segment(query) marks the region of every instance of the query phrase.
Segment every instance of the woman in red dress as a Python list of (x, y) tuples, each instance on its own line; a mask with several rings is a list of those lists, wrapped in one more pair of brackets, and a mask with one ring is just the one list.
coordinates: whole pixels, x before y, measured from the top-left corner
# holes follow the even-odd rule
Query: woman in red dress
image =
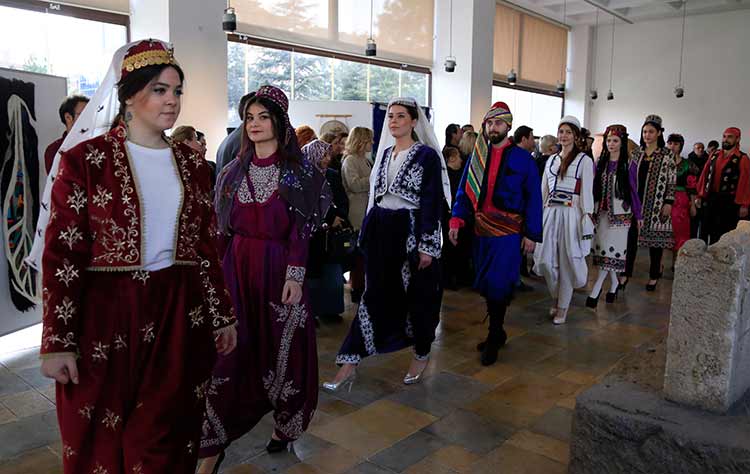
[[(108, 132), (70, 147), (64, 143), (62, 154), (56, 158), (42, 261), (44, 308), (41, 355), (43, 374), (57, 381), (56, 401), (62, 441), (63, 466), (66, 474), (129, 474), (194, 473), (205, 401), (216, 351), (226, 355), (236, 346), (235, 320), (214, 245), (215, 221), (211, 206), (208, 168), (195, 151), (173, 143), (162, 133), (173, 126), (180, 112), (183, 74), (167, 45), (154, 39), (129, 44), (116, 53), (117, 89), (121, 113)], [(89, 118), (92, 126), (111, 90), (98, 92), (84, 111), (76, 133), (87, 133)], [(69, 144), (78, 141), (74, 133)]]

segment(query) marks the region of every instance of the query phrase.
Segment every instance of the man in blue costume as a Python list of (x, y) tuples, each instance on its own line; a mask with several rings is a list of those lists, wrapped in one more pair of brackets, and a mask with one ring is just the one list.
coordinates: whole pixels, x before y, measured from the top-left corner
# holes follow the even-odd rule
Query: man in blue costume
[(487, 339), (476, 347), (482, 352), (481, 363), (486, 366), (496, 363), (499, 348), (505, 344), (507, 335), (503, 328), (506, 311), (519, 277), (521, 255), (519, 247), (527, 254), (533, 254), (536, 242), (542, 242), (542, 201), (539, 172), (529, 152), (513, 144), (508, 135), (512, 127), (512, 114), (505, 102), (496, 102), (484, 117), (481, 132), (459, 186), (450, 221), (449, 237), (453, 245), (457, 244), (459, 229), (472, 222), (476, 237), (474, 241), (475, 287), (486, 300), (490, 323)]

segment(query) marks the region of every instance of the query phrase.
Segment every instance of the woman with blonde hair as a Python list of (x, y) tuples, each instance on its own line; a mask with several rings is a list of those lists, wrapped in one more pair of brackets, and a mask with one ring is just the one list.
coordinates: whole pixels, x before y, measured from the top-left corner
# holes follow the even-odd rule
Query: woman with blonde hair
[[(343, 183), (349, 202), (349, 220), (354, 229), (358, 232), (361, 227), (366, 213), (369, 196), (369, 184), (372, 164), (367, 155), (372, 153), (373, 139), (373, 130), (363, 127), (355, 127), (351, 132), (346, 142), (341, 172)], [(350, 274), (350, 281), (352, 288), (351, 298), (353, 303), (358, 304), (364, 289), (364, 257), (358, 248)]]
[(468, 131), (463, 134), (459, 144), (458, 148), (461, 154), (461, 159), (465, 162), (471, 155), (473, 151), (474, 147), (478, 134), (474, 132)]

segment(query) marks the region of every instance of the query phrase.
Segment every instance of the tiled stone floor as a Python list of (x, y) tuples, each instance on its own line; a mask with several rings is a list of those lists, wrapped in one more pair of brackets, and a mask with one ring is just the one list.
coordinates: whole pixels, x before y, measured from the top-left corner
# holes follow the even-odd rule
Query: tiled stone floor
[[(481, 298), (467, 290), (445, 293), (442, 317), (425, 382), (408, 388), (400, 383), (412, 357), (408, 350), (364, 361), (352, 392), (333, 395), (321, 392), (319, 409), (309, 431), (294, 446), (294, 453), (268, 455), (263, 448), (273, 428), (268, 417), (254, 430), (231, 446), (222, 472), (237, 474), (283, 473), (377, 474), (386, 473), (431, 474), (484, 473), (553, 474), (567, 471), (571, 417), (576, 395), (597, 381), (628, 353), (664, 334), (668, 323), (671, 280), (662, 280), (656, 293), (645, 293), (643, 280), (634, 280), (614, 305), (605, 305), (602, 296), (597, 313), (584, 308), (585, 292), (576, 293), (567, 326), (555, 327), (544, 318), (550, 302), (542, 280), (530, 280), (536, 291), (519, 295), (510, 310), (507, 325), (510, 338), (496, 365), (482, 368), (474, 345), (485, 335), (484, 308)], [(3, 356), (0, 361), (0, 474), (61, 473), (57, 423), (54, 408), (54, 387), (39, 374), (37, 351), (33, 348)], [(332, 379), (336, 369), (332, 361), (353, 316), (349, 307), (343, 324), (323, 324), (319, 331), (320, 380)]]

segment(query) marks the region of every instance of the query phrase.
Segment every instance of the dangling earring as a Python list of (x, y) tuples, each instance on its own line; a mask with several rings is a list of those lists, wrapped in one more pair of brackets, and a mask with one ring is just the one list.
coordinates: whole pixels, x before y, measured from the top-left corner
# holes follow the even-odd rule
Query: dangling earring
[(124, 116), (124, 119), (126, 123), (132, 121), (133, 117), (132, 112), (128, 111), (127, 110)]

